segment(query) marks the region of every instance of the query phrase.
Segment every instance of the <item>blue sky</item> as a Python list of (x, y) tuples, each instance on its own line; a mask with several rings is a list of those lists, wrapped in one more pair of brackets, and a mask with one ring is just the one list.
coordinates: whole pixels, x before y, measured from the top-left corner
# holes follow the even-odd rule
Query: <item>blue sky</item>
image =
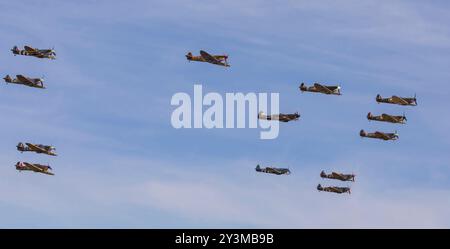
[[(14, 85), (3, 85), (0, 90), (0, 135), (0, 228), (232, 228), (381, 228), (450, 227), (450, 140), (449, 79), (450, 52), (449, 5), (446, 1), (177, 1), (20, 1), (0, 3), (0, 70), (3, 75), (23, 74), (37, 77), (45, 75), (47, 89), (43, 91)], [(193, 84), (203, 84), (203, 92), (280, 92), (280, 112), (299, 112), (302, 116), (298, 122), (281, 124), (279, 137), (274, 140), (260, 140), (258, 129), (173, 129), (170, 123), (172, 95), (178, 92), (193, 93)], [(342, 184), (319, 178), (321, 169), (354, 172), (357, 176), (350, 196), (316, 192), (315, 187), (320, 181), (323, 185)], [(183, 55), (188, 51), (197, 52), (201, 50), (230, 54), (230, 69), (200, 63), (188, 63)], [(13, 56), (9, 50), (15, 45), (56, 48), (58, 57), (55, 61)], [(334, 96), (300, 93), (297, 88), (302, 81), (309, 83), (316, 81), (341, 85), (343, 96)], [(20, 140), (55, 145), (59, 154), (56, 158), (16, 152), (15, 146)], [(15, 171), (14, 165), (18, 160), (52, 164), (56, 177)], [(368, 111), (408, 115), (408, 125), (398, 125), (368, 122), (365, 117)], [(417, 93), (418, 107), (407, 107), (375, 104), (375, 95), (411, 96)], [(399, 131), (400, 139), (395, 142), (361, 139), (358, 134), (361, 128), (366, 130)], [(293, 174), (286, 176), (257, 174), (253, 168), (258, 164), (291, 168)]]

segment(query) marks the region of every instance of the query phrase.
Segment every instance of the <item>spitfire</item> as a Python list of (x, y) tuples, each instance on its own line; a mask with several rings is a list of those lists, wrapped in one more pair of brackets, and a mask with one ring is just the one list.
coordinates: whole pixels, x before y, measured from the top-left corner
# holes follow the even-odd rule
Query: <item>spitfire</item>
[(21, 152), (35, 152), (39, 154), (41, 153), (53, 156), (57, 156), (57, 154), (53, 151), (55, 151), (55, 147), (47, 145), (37, 144), (25, 143), (25, 146), (24, 144), (20, 142), (17, 146), (17, 150)]
[(267, 116), (264, 112), (259, 112), (258, 117), (258, 119), (267, 120), (277, 120), (281, 122), (297, 121), (298, 120), (300, 116), (297, 112), (293, 114), (281, 114), (283, 113), (272, 115)]
[(16, 78), (12, 78), (8, 75), (7, 75), (2, 79), (4, 79), (6, 83), (18, 84), (27, 86), (37, 88), (45, 89), (43, 82), (44, 82), (43, 78), (34, 78), (26, 77), (22, 75), (16, 75)]
[(386, 114), (384, 113), (379, 116), (374, 116), (369, 112), (367, 115), (367, 119), (370, 120), (394, 123), (405, 124), (407, 120), (406, 116), (404, 114), (401, 116), (397, 116)]
[(318, 184), (317, 189), (319, 191), (331, 192), (340, 194), (345, 193), (351, 194), (351, 191), (349, 187), (335, 187), (337, 186), (322, 187), (321, 184)]
[(392, 133), (386, 133), (377, 131), (373, 133), (367, 133), (363, 130), (360, 131), (360, 136), (363, 137), (373, 138), (385, 140), (397, 140), (399, 137), (397, 133), (398, 132)]
[(230, 67), (230, 66), (227, 61), (228, 57), (228, 55), (211, 55), (208, 53), (202, 50), (200, 50), (200, 56), (192, 56), (194, 55), (190, 52), (189, 51), (186, 55), (187, 60), (190, 61), (205, 62), (217, 65), (226, 67)]
[(417, 104), (416, 96), (408, 98), (395, 96), (395, 95), (391, 97), (387, 98), (382, 98), (381, 95), (378, 94), (376, 97), (376, 101), (379, 103), (384, 103), (401, 105), (405, 105), (416, 106)]
[(271, 167), (261, 168), (260, 165), (257, 165), (255, 169), (258, 172), (274, 174), (279, 175), (289, 175), (291, 173), (289, 169), (285, 168), (279, 168)]
[(299, 88), (301, 92), (313, 92), (326, 94), (331, 95), (341, 95), (340, 90), (341, 89), (340, 86), (325, 86), (318, 83), (314, 83), (314, 85), (309, 87), (305, 86), (305, 83), (301, 83), (300, 87)]
[(15, 166), (17, 171), (32, 171), (34, 172), (41, 173), (49, 175), (53, 175), (55, 174), (49, 171), (53, 169), (48, 165), (35, 164), (26, 162), (19, 162), (21, 161), (17, 162)]
[(54, 49), (39, 49), (33, 48), (29, 46), (24, 46), (24, 48), (25, 49), (21, 50), (16, 46), (14, 46), (11, 50), (15, 57), (17, 55), (31, 56), (39, 58), (57, 59), (56, 58), (56, 53)]
[(334, 179), (342, 181), (355, 181), (355, 175), (353, 174), (345, 174), (333, 172), (331, 174), (327, 174), (323, 171), (321, 171), (320, 176), (322, 178)]

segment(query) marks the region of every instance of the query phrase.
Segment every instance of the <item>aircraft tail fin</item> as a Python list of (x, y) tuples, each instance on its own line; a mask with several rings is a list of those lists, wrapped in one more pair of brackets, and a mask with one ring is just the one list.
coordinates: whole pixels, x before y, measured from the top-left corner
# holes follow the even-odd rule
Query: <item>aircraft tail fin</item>
[(376, 99), (377, 102), (380, 102), (382, 98), (380, 94), (377, 94)]
[(187, 60), (191, 61), (193, 57), (193, 56), (192, 52), (188, 52), (186, 55)]
[(361, 130), (360, 131), (360, 135), (361, 137), (365, 137), (367, 135), (365, 131), (363, 129)]
[(4, 79), (6, 83), (8, 83), (12, 82), (12, 77), (11, 79), (10, 75), (6, 75), (3, 79)]
[(255, 169), (255, 170), (259, 172), (260, 170), (261, 172), (261, 168), (259, 164), (258, 164)]
[(326, 174), (324, 170), (322, 170), (320, 174), (320, 177), (325, 178), (326, 176)]
[(19, 142), (17, 146), (16, 146), (19, 151), (23, 151), (25, 147), (23, 143), (21, 142)]
[(302, 82), (299, 87), (299, 88), (301, 92), (306, 91), (306, 87), (304, 82)]

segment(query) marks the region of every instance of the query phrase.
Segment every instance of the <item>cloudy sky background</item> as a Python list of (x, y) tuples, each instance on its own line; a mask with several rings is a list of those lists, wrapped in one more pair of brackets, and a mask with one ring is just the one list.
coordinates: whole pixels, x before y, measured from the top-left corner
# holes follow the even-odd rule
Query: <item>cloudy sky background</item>
[[(231, 228), (418, 228), (450, 227), (450, 130), (450, 86), (450, 29), (449, 4), (445, 1), (276, 1), (138, 1), (1, 1), (0, 6), (0, 76), (20, 74), (36, 77), (45, 76), (47, 90), (41, 90), (15, 85), (3, 85), (0, 89), (0, 228)], [(274, 140), (259, 140), (259, 129), (173, 129), (170, 123), (171, 96), (179, 91), (192, 94), (195, 83), (203, 85), (204, 92), (280, 92), (280, 112), (301, 112), (300, 121), (281, 124), (279, 137)], [(201, 49), (215, 53), (229, 53), (231, 69), (200, 63), (188, 63), (183, 55), (190, 51), (197, 53)], [(42, 48), (55, 47), (58, 58), (53, 61), (21, 56), (14, 57), (9, 50), (15, 45), (22, 46), (27, 44)], [(343, 96), (334, 96), (300, 93), (297, 88), (302, 81), (341, 84)], [(19, 141), (51, 144), (57, 147), (58, 157), (16, 152), (15, 146)], [(411, 96), (417, 93), (418, 107), (407, 107), (376, 104), (375, 95)], [(14, 170), (14, 165), (18, 160), (50, 164), (54, 169), (55, 177)], [(407, 114), (409, 124), (399, 125), (370, 122), (365, 117), (368, 111), (375, 113)], [(362, 130), (399, 131), (400, 139), (396, 142), (361, 139), (358, 134)], [(355, 172), (356, 183), (350, 184), (320, 179), (319, 174), (322, 169), (328, 171)], [(289, 167), (294, 174), (287, 176), (258, 174), (253, 169), (257, 164)], [(352, 186), (352, 196), (317, 192), (315, 188), (319, 184)]]

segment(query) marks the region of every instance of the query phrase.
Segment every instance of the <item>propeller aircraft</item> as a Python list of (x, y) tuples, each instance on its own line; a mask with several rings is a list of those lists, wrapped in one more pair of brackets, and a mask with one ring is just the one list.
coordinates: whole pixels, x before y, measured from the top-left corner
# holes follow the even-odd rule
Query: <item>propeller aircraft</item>
[(31, 87), (45, 89), (44, 84), (43, 85), (44, 79), (42, 78), (32, 78), (26, 77), (22, 75), (16, 75), (16, 78), (12, 78), (8, 75), (7, 75), (3, 78), (7, 84), (9, 83), (23, 85)]
[(24, 46), (24, 49), (22, 50), (20, 49), (16, 46), (14, 46), (11, 50), (14, 55), (14, 56), (19, 55), (31, 56), (39, 58), (57, 59), (56, 58), (56, 53), (54, 49), (39, 49), (33, 48), (29, 46)]
[(17, 162), (15, 166), (16, 168), (16, 170), (23, 171), (31, 171), (50, 175), (54, 175), (55, 174), (49, 171), (53, 169), (48, 165), (35, 164), (26, 162), (19, 162), (21, 161)]
[(388, 140), (397, 140), (399, 137), (397, 132), (393, 133), (386, 133), (377, 131), (373, 133), (367, 133), (363, 130), (360, 131), (360, 136), (363, 137), (373, 138), (377, 139)]
[(271, 167), (261, 168), (259, 164), (258, 164), (255, 169), (258, 172), (274, 174), (279, 175), (289, 175), (291, 173), (289, 169), (287, 168), (279, 168)]
[(52, 146), (39, 144), (25, 143), (25, 146), (24, 144), (20, 142), (17, 146), (17, 150), (21, 152), (25, 152), (29, 151), (39, 153), (41, 153), (53, 156), (57, 156), (57, 154), (53, 151), (55, 151), (55, 147)]
[(391, 104), (404, 105), (417, 106), (416, 94), (414, 97), (399, 97), (394, 95), (394, 96), (387, 98), (382, 98), (380, 94), (379, 93), (376, 97), (377, 104), (378, 103), (386, 103)]
[(321, 171), (320, 176), (320, 177), (324, 178), (340, 180), (341, 181), (355, 181), (355, 175), (353, 174), (345, 174), (333, 172), (331, 174), (327, 174), (323, 171)]
[(301, 83), (300, 87), (299, 88), (301, 92), (305, 92), (303, 91), (309, 92), (313, 92), (326, 94), (330, 95), (341, 95), (340, 90), (341, 89), (340, 86), (325, 86), (318, 83), (314, 83), (314, 85), (309, 87), (305, 86), (305, 83)]
[(351, 191), (349, 187), (335, 187), (337, 186), (322, 187), (321, 184), (318, 184), (317, 189), (320, 193), (320, 191), (331, 192), (339, 194), (346, 193), (351, 194)]
[(258, 119), (267, 120), (277, 120), (281, 122), (297, 121), (298, 120), (300, 116), (297, 112), (293, 114), (281, 114), (283, 113), (272, 115), (267, 116), (264, 112), (260, 111), (258, 115)]
[(227, 61), (228, 57), (228, 55), (211, 55), (208, 53), (202, 50), (200, 50), (200, 54), (199, 56), (195, 56), (190, 52), (189, 51), (186, 55), (187, 60), (190, 61), (205, 62), (217, 65), (226, 67), (230, 67), (230, 66)]
[(367, 119), (370, 120), (385, 122), (395, 123), (404, 124), (406, 123), (407, 119), (404, 113), (402, 116), (397, 116), (386, 114), (384, 113), (379, 116), (373, 116), (370, 111), (367, 115)]

